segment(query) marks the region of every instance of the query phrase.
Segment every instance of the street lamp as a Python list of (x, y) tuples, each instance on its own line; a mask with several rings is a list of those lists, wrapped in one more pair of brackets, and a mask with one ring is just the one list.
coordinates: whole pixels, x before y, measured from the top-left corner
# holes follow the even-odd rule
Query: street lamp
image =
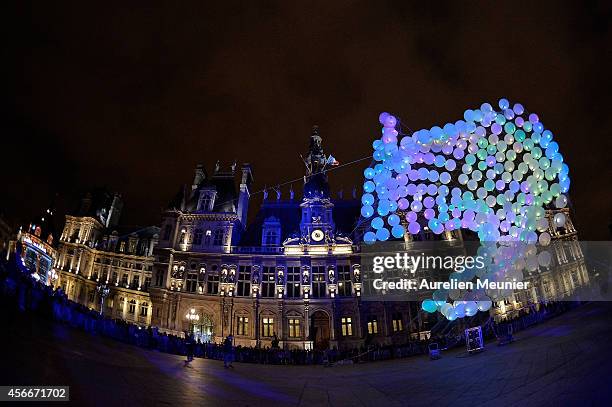
[(101, 298), (100, 313), (100, 315), (103, 315), (103, 310), (105, 298), (109, 295), (110, 291), (110, 288), (105, 284), (101, 284), (97, 286), (98, 295), (99, 294)]

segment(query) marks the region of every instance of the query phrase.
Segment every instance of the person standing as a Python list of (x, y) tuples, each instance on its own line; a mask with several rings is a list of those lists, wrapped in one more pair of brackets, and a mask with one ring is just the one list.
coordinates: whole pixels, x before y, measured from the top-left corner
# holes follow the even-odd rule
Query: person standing
[(227, 368), (233, 368), (232, 361), (233, 363), (233, 337), (230, 333), (230, 335), (228, 335), (224, 341), (223, 347), (224, 357), (224, 367)]
[(185, 363), (186, 367), (192, 360), (193, 362), (194, 346), (193, 337), (191, 333), (185, 332), (185, 346), (187, 359)]

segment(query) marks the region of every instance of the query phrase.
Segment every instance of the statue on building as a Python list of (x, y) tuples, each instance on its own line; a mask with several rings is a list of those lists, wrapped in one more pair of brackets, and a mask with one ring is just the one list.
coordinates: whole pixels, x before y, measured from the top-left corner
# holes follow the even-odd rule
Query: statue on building
[(328, 271), (328, 280), (330, 284), (334, 284), (335, 282), (335, 273), (333, 268), (330, 268)]
[(283, 285), (284, 283), (284, 273), (283, 269), (278, 269), (277, 272), (277, 284), (279, 285)]
[(309, 284), (310, 280), (309, 268), (304, 268), (303, 271), (303, 276), (302, 280), (303, 284)]

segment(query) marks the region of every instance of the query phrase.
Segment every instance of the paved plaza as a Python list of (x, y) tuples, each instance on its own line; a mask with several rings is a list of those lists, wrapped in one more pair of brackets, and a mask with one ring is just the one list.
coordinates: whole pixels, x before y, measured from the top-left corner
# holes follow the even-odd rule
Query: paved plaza
[(163, 405), (208, 405), (247, 406), (264, 405), (301, 406), (322, 405), (345, 406), (387, 406), (538, 405), (604, 405), (612, 392), (612, 352), (609, 348), (612, 335), (612, 303), (591, 303), (516, 335), (517, 342), (500, 348), (491, 342), (481, 354), (469, 356), (461, 349), (443, 353), (442, 359), (435, 361), (420, 357), (364, 364), (329, 367), (315, 366), (279, 366), (235, 363), (235, 369), (226, 370), (220, 361), (196, 359), (190, 367), (184, 367), (183, 357), (145, 350), (104, 338), (94, 337), (64, 326), (47, 324), (21, 317), (17, 319), (4, 315), (4, 345), (2, 349), (2, 384), (21, 384), (70, 385), (71, 399), (82, 405), (118, 406)]

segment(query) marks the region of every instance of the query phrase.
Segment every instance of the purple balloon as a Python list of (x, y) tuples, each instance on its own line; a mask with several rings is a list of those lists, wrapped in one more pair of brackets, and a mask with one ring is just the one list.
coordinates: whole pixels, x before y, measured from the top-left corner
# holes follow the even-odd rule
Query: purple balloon
[(493, 134), (500, 134), (502, 130), (502, 126), (501, 125), (497, 123), (493, 123), (491, 127), (491, 130)]
[(415, 222), (417, 218), (417, 214), (411, 211), (410, 211), (406, 213), (406, 220), (409, 222)]
[(419, 224), (415, 222), (411, 222), (410, 224), (409, 222), (408, 229), (409, 233), (414, 234), (415, 234), (419, 233), (420, 229), (420, 225)]
[(389, 113), (385, 112), (384, 112), (379, 115), (379, 121), (381, 125), (383, 125), (385, 124), (388, 117), (389, 117)]

